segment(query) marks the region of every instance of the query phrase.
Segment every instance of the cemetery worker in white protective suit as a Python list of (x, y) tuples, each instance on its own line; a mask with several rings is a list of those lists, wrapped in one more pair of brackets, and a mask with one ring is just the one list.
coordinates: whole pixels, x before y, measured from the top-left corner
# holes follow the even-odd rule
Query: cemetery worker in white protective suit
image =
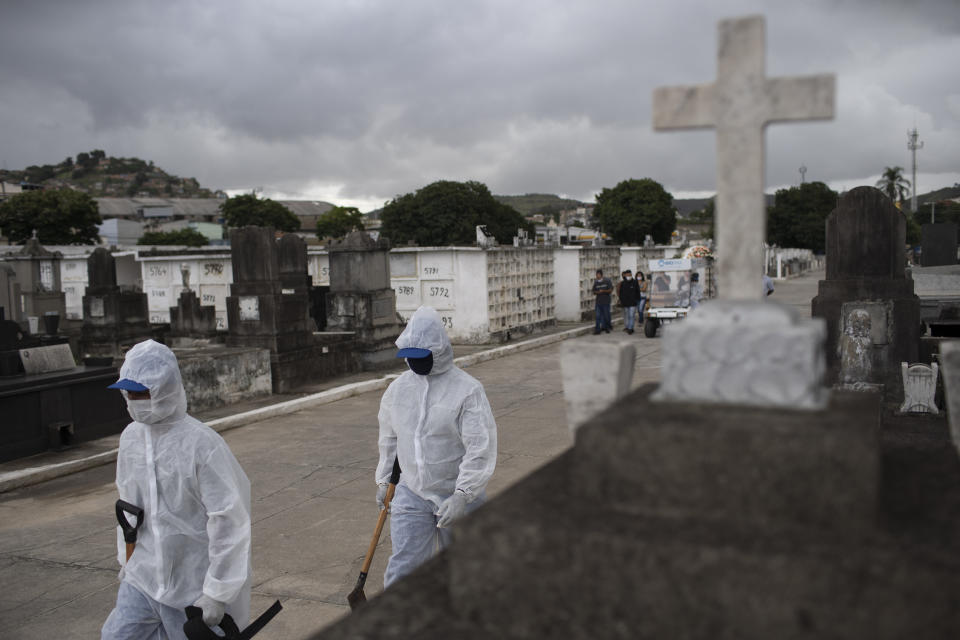
[(242, 629), (249, 618), (251, 559), (250, 486), (247, 477), (223, 439), (209, 427), (188, 415), (186, 397), (176, 357), (170, 349), (150, 339), (136, 345), (127, 353), (117, 383), (109, 386), (123, 392), (132, 421), (123, 431), (119, 446), (116, 481), (120, 498), (145, 510), (132, 556), (126, 561), (125, 543), (118, 527), (118, 559), (123, 567), (116, 605), (103, 626), (102, 639), (184, 638), (185, 607), (193, 605), (203, 610), (204, 623), (214, 627), (227, 611)]
[(401, 476), (390, 506), (393, 551), (384, 576), (385, 587), (412, 571), (449, 543), (449, 527), (456, 519), (478, 507), (485, 500), (485, 488), (495, 468), (497, 451), (497, 432), (493, 415), (481, 383), (454, 365), (452, 346), (439, 316), (432, 307), (419, 307), (396, 342), (400, 350), (396, 356), (406, 358), (410, 369), (392, 382), (382, 397), (379, 413), (379, 462), (375, 477), (378, 486), (377, 501), (382, 508), (395, 458), (399, 461)]
[(762, 293), (764, 298), (774, 293), (774, 285), (772, 280), (769, 276), (764, 273), (762, 276)]

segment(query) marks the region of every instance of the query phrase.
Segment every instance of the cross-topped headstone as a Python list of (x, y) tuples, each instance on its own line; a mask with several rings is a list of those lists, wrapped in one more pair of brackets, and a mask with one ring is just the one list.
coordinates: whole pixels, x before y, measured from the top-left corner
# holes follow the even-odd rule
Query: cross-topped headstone
[(708, 85), (657, 88), (653, 97), (653, 125), (656, 130), (715, 127), (717, 131), (717, 236), (719, 271), (721, 279), (720, 297), (726, 299), (761, 299), (760, 272), (762, 264), (762, 244), (766, 238), (764, 132), (770, 122), (795, 120), (830, 119), (834, 116), (835, 80), (833, 75), (769, 78), (765, 74), (765, 26), (763, 16), (720, 20), (719, 29), (717, 81)]

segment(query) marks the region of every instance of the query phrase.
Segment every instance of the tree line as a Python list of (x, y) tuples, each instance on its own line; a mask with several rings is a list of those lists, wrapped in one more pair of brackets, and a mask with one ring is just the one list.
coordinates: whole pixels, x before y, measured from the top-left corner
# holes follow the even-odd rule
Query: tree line
[[(509, 243), (519, 228), (534, 233), (533, 224), (515, 209), (497, 200), (483, 183), (441, 180), (388, 201), (381, 212), (381, 235), (390, 239), (396, 247), (408, 244), (423, 246), (473, 245), (476, 226), (483, 225), (500, 243)], [(68, 189), (24, 191), (0, 204), (0, 231), (14, 243), (24, 243), (35, 232), (44, 244), (95, 244), (99, 240), (97, 226), (102, 223), (96, 202), (89, 195)], [(596, 226), (619, 243), (641, 244), (649, 234), (657, 244), (667, 244), (678, 223), (672, 195), (652, 178), (628, 179), (598, 193), (593, 213)], [(822, 182), (815, 181), (776, 191), (773, 206), (768, 208), (768, 241), (779, 246), (805, 248), (821, 254), (825, 248), (825, 219), (835, 206), (840, 195)], [(268, 226), (284, 232), (301, 231), (299, 218), (282, 203), (250, 193), (227, 198), (219, 207), (227, 227)], [(334, 206), (319, 217), (314, 231), (320, 239), (339, 238), (364, 227), (364, 215), (355, 207)], [(196, 230), (149, 231), (141, 239), (141, 244), (167, 244), (201, 246), (208, 240)], [(903, 201), (909, 181), (904, 181), (900, 167), (887, 168), (877, 186), (893, 199)], [(907, 215), (907, 242), (918, 243), (925, 212)], [(691, 215), (689, 220), (708, 225), (707, 235), (713, 234), (713, 200), (702, 210)], [(960, 204), (938, 210), (938, 221), (960, 222)], [(96, 151), (77, 156), (77, 166), (88, 167), (104, 158)]]

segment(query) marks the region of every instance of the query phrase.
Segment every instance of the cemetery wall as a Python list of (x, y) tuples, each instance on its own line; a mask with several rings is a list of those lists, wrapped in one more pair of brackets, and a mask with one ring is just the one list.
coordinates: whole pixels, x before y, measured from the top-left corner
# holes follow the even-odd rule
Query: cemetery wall
[(566, 246), (554, 249), (554, 274), (557, 321), (579, 321), (592, 318), (595, 304), (595, 297), (592, 293), (592, 285), (597, 269), (602, 269), (605, 276), (609, 277), (615, 286), (619, 281), (621, 261), (621, 247), (577, 247)]
[(452, 341), (463, 343), (478, 343), (488, 341), (490, 333), (487, 252), (478, 248), (462, 247), (441, 248), (404, 248), (392, 250), (390, 254), (391, 285), (396, 294), (397, 310), (406, 322), (420, 305), (432, 306), (437, 310)]
[(486, 252), (487, 269), (489, 333), (496, 339), (504, 340), (509, 339), (511, 333), (525, 333), (556, 324), (553, 251), (549, 249), (495, 249)]

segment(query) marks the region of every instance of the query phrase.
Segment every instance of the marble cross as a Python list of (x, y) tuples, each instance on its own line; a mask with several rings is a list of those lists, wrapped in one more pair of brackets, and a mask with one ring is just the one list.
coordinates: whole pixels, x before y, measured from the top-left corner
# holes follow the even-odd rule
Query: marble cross
[(833, 75), (769, 78), (765, 74), (765, 25), (762, 15), (720, 21), (719, 28), (717, 81), (708, 85), (657, 88), (653, 95), (653, 125), (656, 130), (716, 127), (717, 172), (716, 223), (720, 298), (732, 300), (761, 299), (762, 244), (766, 237), (764, 130), (769, 122), (796, 120), (830, 119), (834, 116), (835, 80)]

